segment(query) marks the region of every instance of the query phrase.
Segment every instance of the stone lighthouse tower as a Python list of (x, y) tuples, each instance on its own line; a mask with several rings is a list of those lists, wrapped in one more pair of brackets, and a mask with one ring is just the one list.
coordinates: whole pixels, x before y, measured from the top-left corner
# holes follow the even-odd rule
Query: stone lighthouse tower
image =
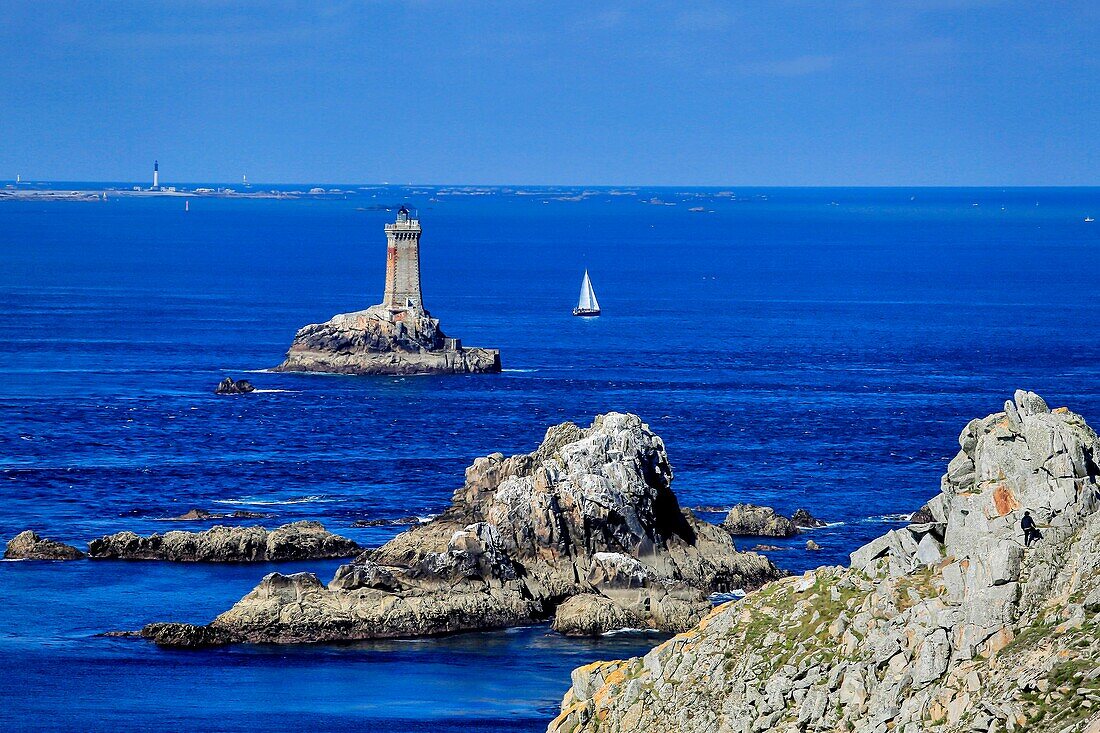
[(398, 212), (396, 222), (385, 224), (385, 231), (387, 239), (387, 256), (386, 279), (382, 305), (393, 311), (402, 311), (409, 308), (423, 309), (420, 276), (419, 242), (422, 231), (418, 219), (414, 218), (406, 207), (402, 206)]
[(424, 308), (421, 292), (419, 244), (422, 229), (415, 214), (403, 205), (399, 210), (395, 221), (384, 225), (387, 241), (386, 278), (382, 302), (360, 311), (337, 314), (326, 322), (306, 325), (297, 332), (284, 361), (274, 371), (398, 375), (495, 373), (501, 371), (500, 351), (496, 349), (463, 346), (461, 339), (446, 336), (435, 318)]

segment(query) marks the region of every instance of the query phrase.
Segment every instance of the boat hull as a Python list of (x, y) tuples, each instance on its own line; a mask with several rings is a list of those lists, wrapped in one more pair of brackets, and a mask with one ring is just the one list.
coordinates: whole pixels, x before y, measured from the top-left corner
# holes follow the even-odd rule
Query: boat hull
[(573, 308), (573, 316), (584, 317), (597, 317), (601, 315), (601, 310), (597, 309), (591, 309)]

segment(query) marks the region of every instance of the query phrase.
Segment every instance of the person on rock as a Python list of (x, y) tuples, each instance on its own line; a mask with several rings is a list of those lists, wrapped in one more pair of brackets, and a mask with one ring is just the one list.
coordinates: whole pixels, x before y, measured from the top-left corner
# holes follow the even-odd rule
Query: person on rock
[(1031, 517), (1030, 512), (1025, 510), (1024, 514), (1021, 520), (1021, 528), (1024, 534), (1025, 547), (1029, 547), (1033, 542), (1043, 537), (1037, 528), (1034, 519)]

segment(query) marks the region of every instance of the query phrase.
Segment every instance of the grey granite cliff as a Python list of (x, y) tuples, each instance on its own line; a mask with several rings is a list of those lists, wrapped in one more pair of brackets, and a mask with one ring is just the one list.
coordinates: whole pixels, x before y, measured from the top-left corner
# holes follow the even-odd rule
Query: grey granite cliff
[(466, 482), (454, 495), (450, 508), (430, 522), (407, 530), (377, 550), (365, 552), (325, 584), (312, 573), (270, 574), (251, 592), (207, 626), (172, 624), (150, 627), (144, 635), (161, 643), (180, 645), (236, 641), (288, 643), (413, 636), (505, 627), (551, 618), (563, 634), (594, 634), (626, 626), (682, 632), (710, 611), (709, 592), (753, 588), (782, 575), (765, 557), (737, 551), (728, 533), (681, 510), (671, 488), (672, 472), (663, 442), (636, 415), (611, 413), (599, 416), (588, 429), (569, 422), (550, 428), (536, 451), (507, 458), (500, 453), (477, 459), (466, 471)]
[[(851, 568), (827, 567), (771, 583), (740, 601), (717, 608), (696, 626), (637, 659), (595, 663), (575, 670), (559, 716), (549, 726), (550, 733), (642, 733), (674, 730), (703, 733), (834, 731), (915, 733), (981, 731), (1100, 731), (1100, 540), (1098, 437), (1082, 418), (1062, 407), (1053, 411), (1034, 393), (1018, 391), (1002, 412), (969, 422), (959, 438), (960, 450), (943, 477), (941, 490), (916, 517), (923, 521), (890, 532), (851, 554)], [(1037, 520), (1042, 536), (1026, 547), (1020, 521), (1027, 510)]]

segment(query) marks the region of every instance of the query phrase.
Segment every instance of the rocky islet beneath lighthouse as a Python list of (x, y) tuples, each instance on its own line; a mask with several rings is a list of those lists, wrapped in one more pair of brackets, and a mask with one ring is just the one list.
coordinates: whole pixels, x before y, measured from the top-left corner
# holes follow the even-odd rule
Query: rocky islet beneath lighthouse
[(419, 221), (402, 205), (394, 222), (386, 224), (387, 250), (387, 267), (383, 302), (360, 311), (340, 314), (323, 323), (307, 325), (298, 331), (284, 361), (273, 371), (290, 372), (317, 372), (359, 375), (463, 374), (500, 372), (501, 366), (499, 350), (463, 346), (458, 338), (448, 338), (423, 304), (420, 281), (419, 242), (422, 230)]

